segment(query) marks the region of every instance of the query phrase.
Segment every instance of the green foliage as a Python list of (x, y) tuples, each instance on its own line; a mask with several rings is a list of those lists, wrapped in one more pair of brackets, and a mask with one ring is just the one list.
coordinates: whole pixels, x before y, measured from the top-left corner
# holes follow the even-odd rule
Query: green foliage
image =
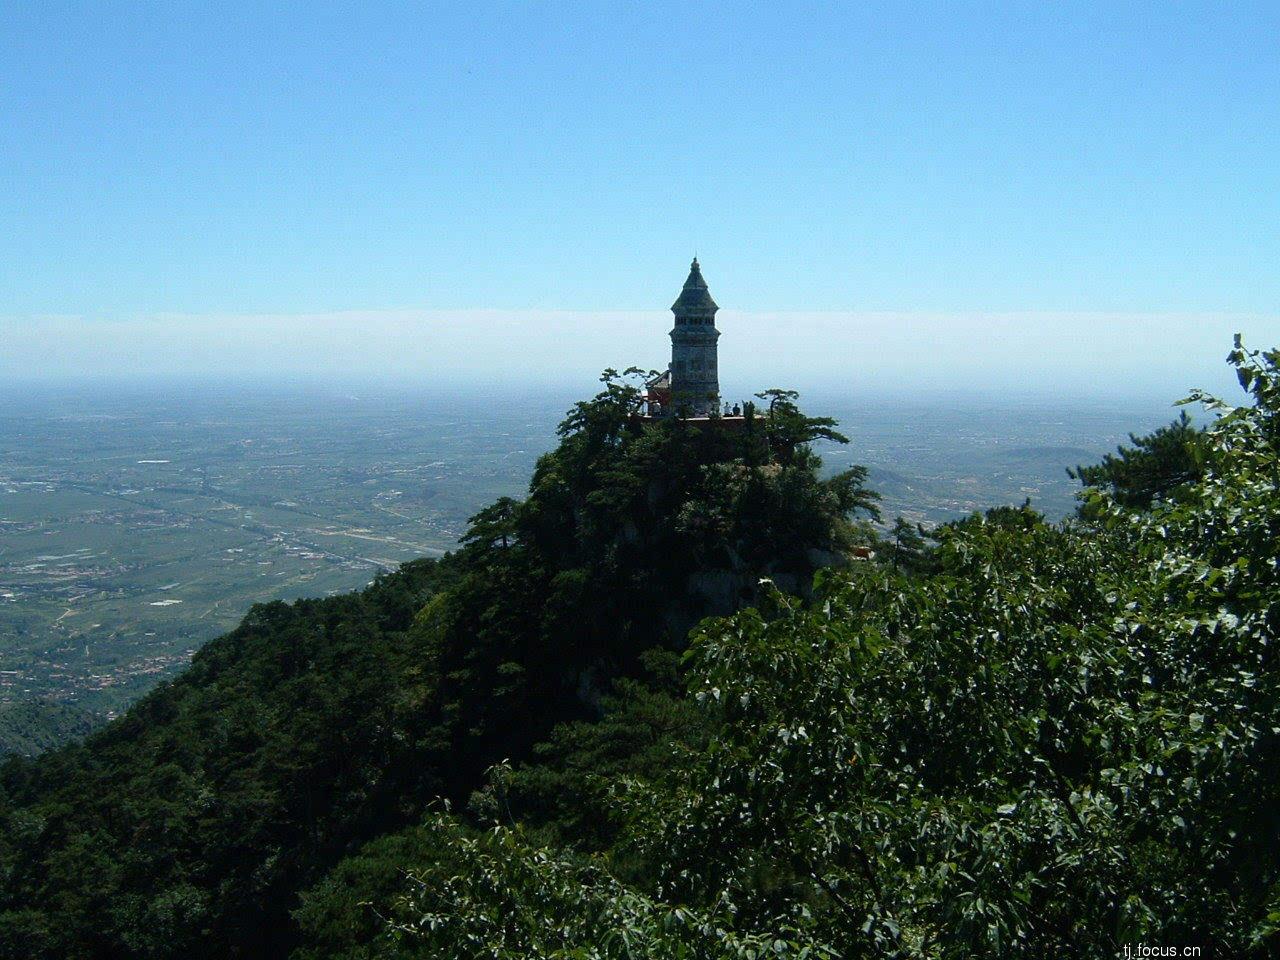
[(803, 445), (821, 439), (843, 444), (848, 442), (848, 438), (835, 430), (836, 421), (828, 417), (813, 418), (803, 414), (796, 403), (799, 395), (796, 391), (775, 388), (756, 394), (759, 399), (768, 401), (767, 416), (765, 423), (767, 433), (778, 448), (788, 453), (798, 450)]
[(101, 718), (92, 713), (70, 705), (41, 700), (26, 700), (0, 704), (0, 757), (10, 754), (33, 756), (62, 743), (84, 736), (101, 722)]
[(600, 719), (562, 724), (552, 731), (546, 742), (537, 745), (528, 763), (492, 769), (485, 788), (472, 796), (471, 809), (488, 822), (519, 822), (544, 842), (598, 852), (608, 849), (618, 834), (612, 786), (623, 777), (653, 778), (668, 766), (672, 745), (700, 749), (711, 732), (696, 704), (682, 695), (682, 682), (677, 679), (678, 658), (666, 650), (651, 650), (641, 657), (648, 670), (644, 679), (621, 678), (612, 693), (600, 700)]
[(417, 957), (446, 956), (463, 960), (542, 958), (549, 960), (680, 960), (717, 956), (755, 960), (767, 957), (818, 960), (835, 956), (834, 951), (804, 945), (785, 934), (762, 936), (735, 933), (723, 924), (728, 910), (706, 911), (662, 904), (615, 880), (595, 859), (558, 856), (528, 845), (520, 829), (497, 829), (475, 836), (444, 816), (427, 821), (451, 855), (409, 875), (409, 891), (392, 905), (389, 948)]
[[(497, 827), (479, 837), (442, 818), (433, 824), (459, 856), (418, 871), (396, 902), (392, 941), (423, 955), (577, 957), (822, 955), (955, 958), (1119, 956), (1125, 943), (1201, 944), (1218, 956), (1272, 955), (1280, 941), (1280, 689), (1273, 645), (1280, 623), (1280, 370), (1280, 353), (1232, 353), (1254, 404), (1238, 408), (1201, 396), (1219, 416), (1205, 434), (1205, 473), (1143, 509), (1103, 488), (1091, 491), (1087, 523), (1047, 524), (1029, 508), (997, 510), (937, 531), (936, 574), (910, 577), (884, 563), (822, 574), (810, 603), (768, 592), (759, 608), (703, 624), (686, 655), (688, 688), (710, 733), (705, 742), (674, 746), (664, 769), (617, 780), (613, 794), (621, 831), (609, 855), (582, 857), (541, 847), (520, 827)], [(645, 867), (628, 880), (617, 867), (623, 861)]]
[(391, 903), (400, 895), (409, 864), (421, 869), (449, 848), (441, 844), (438, 832), (430, 824), (420, 824), (411, 828), (380, 837), (341, 862), (317, 885), (303, 893), (294, 917), (304, 942), (292, 955), (294, 960), (364, 960), (397, 958), (400, 953), (385, 942), (386, 916), (378, 911), (378, 906)]
[(1068, 474), (1086, 487), (1105, 489), (1117, 503), (1133, 507), (1148, 507), (1156, 500), (1173, 495), (1187, 484), (1202, 477), (1208, 449), (1202, 428), (1195, 427), (1184, 411), (1170, 424), (1144, 436), (1129, 435), (1132, 447), (1119, 446), (1115, 455), (1107, 454), (1101, 463), (1067, 470)]
[(925, 530), (920, 524), (912, 524), (899, 515), (882, 545), (887, 560), (894, 569), (913, 573), (936, 572), (934, 561)]

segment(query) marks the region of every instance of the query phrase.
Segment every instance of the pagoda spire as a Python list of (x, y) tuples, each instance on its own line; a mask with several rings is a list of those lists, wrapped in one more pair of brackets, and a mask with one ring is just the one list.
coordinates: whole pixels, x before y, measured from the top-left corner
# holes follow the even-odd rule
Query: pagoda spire
[(702, 275), (699, 262), (696, 255), (691, 263), (689, 275), (685, 282), (681, 293), (671, 308), (677, 317), (695, 315), (713, 314), (718, 310), (718, 306), (710, 295), (707, 283)]

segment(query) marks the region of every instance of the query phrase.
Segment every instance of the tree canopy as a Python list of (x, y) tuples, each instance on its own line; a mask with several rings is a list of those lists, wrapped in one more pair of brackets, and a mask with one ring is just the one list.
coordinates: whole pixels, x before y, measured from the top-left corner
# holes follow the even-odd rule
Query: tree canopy
[(1174, 495), (1187, 484), (1202, 477), (1207, 448), (1203, 429), (1195, 426), (1184, 410), (1172, 423), (1144, 436), (1130, 435), (1131, 447), (1119, 446), (1115, 454), (1107, 454), (1100, 463), (1067, 470), (1068, 474), (1084, 486), (1107, 490), (1115, 501), (1127, 506), (1149, 507), (1154, 501)]

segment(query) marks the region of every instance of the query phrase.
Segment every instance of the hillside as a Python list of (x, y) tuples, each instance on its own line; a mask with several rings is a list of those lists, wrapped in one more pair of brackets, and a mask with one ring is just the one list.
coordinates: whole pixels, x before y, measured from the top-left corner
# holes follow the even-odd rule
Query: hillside
[(205, 646), (180, 678), (148, 695), (119, 720), (82, 743), (29, 762), (11, 760), (0, 775), (0, 956), (282, 956), (298, 942), (298, 895), (363, 843), (419, 821), (440, 796), (463, 804), (494, 762), (528, 757), (558, 722), (598, 718), (616, 679), (644, 675), (656, 649), (680, 650), (689, 627), (708, 614), (730, 612), (753, 598), (763, 575), (799, 586), (852, 542), (851, 514), (874, 509), (857, 468), (823, 481), (809, 441), (838, 438), (828, 422), (803, 416), (784, 395), (740, 434), (670, 422), (645, 425), (633, 418), (636, 387), (618, 378), (594, 400), (577, 404), (560, 428), (561, 445), (538, 462), (525, 501), (501, 499), (475, 517), (461, 549), (443, 559), (411, 562), (356, 595), (256, 606), (235, 631)]
[[(1131, 943), (1202, 945), (1214, 956), (1271, 957), (1280, 949), (1280, 684), (1273, 661), (1280, 605), (1280, 352), (1230, 355), (1250, 401), (1240, 408), (1200, 396), (1214, 420), (1205, 430), (1179, 421), (1078, 472), (1088, 491), (1077, 517), (1053, 524), (1026, 506), (999, 508), (940, 528), (927, 538), (903, 522), (883, 541), (854, 519), (876, 509), (859, 468), (822, 481), (812, 441), (840, 439), (829, 421), (806, 417), (782, 391), (739, 434), (630, 417), (637, 393), (622, 379), (569, 412), (558, 448), (538, 461), (526, 500), (500, 499), (474, 517), (461, 549), (440, 560), (414, 561), (355, 595), (256, 607), (237, 630), (203, 648), (188, 671), (84, 743), (0, 770), (0, 957), (563, 958), (1116, 957)], [(870, 543), (877, 559), (845, 560)]]
[(26, 700), (0, 704), (0, 757), (10, 754), (33, 756), (60, 744), (84, 736), (98, 724), (99, 720), (93, 713), (74, 706), (39, 700)]

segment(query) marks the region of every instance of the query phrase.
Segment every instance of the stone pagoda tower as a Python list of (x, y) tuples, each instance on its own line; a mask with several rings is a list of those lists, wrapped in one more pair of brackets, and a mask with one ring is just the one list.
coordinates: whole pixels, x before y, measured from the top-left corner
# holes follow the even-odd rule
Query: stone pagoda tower
[(696, 258), (692, 262), (689, 275), (679, 296), (671, 308), (676, 322), (670, 333), (672, 344), (672, 357), (669, 371), (672, 411), (690, 417), (706, 417), (719, 410), (719, 392), (717, 358), (717, 341), (720, 335), (714, 324), (718, 306), (712, 299)]

